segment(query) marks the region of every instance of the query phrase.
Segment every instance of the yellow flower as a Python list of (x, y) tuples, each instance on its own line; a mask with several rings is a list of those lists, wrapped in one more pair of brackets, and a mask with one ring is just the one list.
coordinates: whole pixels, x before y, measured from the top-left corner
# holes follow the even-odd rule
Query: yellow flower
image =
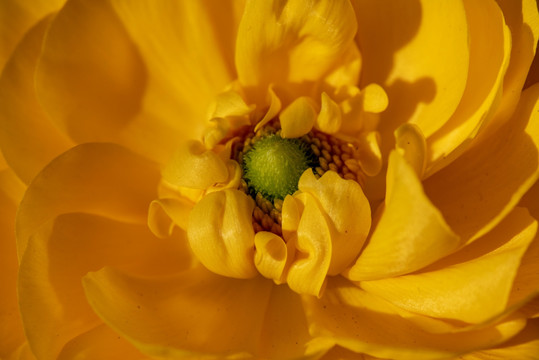
[(539, 100), (536, 65), (532, 65), (539, 36), (539, 16), (535, 0), (423, 1), (248, 1), (102, 0), (34, 1), (6, 0), (0, 4), (2, 42), (0, 62), (1, 230), (1, 268), (0, 357), (10, 359), (431, 359), (536, 358), (539, 351), (539, 235)]

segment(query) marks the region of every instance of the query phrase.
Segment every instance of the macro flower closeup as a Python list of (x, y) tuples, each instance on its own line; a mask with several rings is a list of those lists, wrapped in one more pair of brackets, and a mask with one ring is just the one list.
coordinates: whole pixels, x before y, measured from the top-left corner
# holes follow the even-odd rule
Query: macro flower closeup
[(0, 293), (0, 359), (18, 360), (87, 359), (315, 359), (325, 360), (382, 359), (539, 359), (539, 64), (535, 56), (539, 33), (539, 15), (536, 0), (1, 0), (0, 5)]

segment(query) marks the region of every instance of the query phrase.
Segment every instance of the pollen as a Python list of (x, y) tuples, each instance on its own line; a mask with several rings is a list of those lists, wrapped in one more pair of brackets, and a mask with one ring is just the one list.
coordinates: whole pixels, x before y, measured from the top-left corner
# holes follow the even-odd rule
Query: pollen
[(282, 219), (281, 214), (284, 198), (288, 195), (293, 195), (298, 189), (299, 179), (305, 170), (311, 169), (318, 178), (328, 171), (334, 171), (344, 178), (356, 181), (363, 185), (364, 174), (361, 170), (357, 148), (354, 144), (313, 129), (312, 131), (300, 138), (282, 138), (278, 122), (274, 121), (258, 131), (245, 133), (241, 140), (237, 141), (233, 149), (233, 157), (242, 166), (243, 175), (240, 186), (242, 190), (253, 198), (256, 204), (253, 214), (253, 225), (255, 232), (264, 231), (269, 231), (282, 236)]

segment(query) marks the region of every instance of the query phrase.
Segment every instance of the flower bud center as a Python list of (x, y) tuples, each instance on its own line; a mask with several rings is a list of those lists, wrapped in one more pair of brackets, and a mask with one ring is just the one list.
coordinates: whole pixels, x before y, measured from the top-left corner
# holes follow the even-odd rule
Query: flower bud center
[(313, 166), (313, 159), (314, 155), (309, 146), (300, 139), (293, 139), (283, 138), (277, 134), (269, 134), (257, 140), (249, 150), (243, 155), (243, 162), (244, 178), (248, 186), (256, 193), (260, 193), (267, 199), (271, 201), (275, 199), (284, 199), (286, 195), (293, 194), (298, 188), (298, 182), (300, 177), (305, 170)]

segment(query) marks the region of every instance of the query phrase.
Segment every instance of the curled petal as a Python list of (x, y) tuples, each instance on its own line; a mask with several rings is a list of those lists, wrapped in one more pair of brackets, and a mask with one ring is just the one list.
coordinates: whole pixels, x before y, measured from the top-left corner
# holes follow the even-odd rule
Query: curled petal
[(172, 235), (173, 231), (176, 226), (184, 230), (187, 229), (189, 214), (193, 207), (193, 203), (183, 198), (166, 198), (152, 201), (149, 208), (148, 217), (148, 227), (157, 237), (164, 238)]
[(294, 254), (294, 249), (289, 249), (289, 244), (292, 244), (292, 242), (285, 243), (281, 237), (273, 233), (264, 231), (256, 233), (255, 237), (255, 246), (256, 250), (255, 257), (255, 264), (258, 270), (263, 276), (274, 280), (278, 284), (283, 283), (286, 274), (285, 272), (287, 263), (289, 263)]
[(186, 187), (196, 189), (206, 189), (218, 183), (224, 183), (228, 178), (229, 173), (226, 165), (220, 157), (212, 151), (207, 150), (200, 142), (192, 141), (179, 149), (175, 153), (163, 171), (163, 179), (173, 185), (180, 187)]
[(326, 172), (318, 181), (311, 171), (306, 171), (299, 180), (298, 188), (304, 193), (310, 194), (318, 203), (326, 218), (331, 242), (331, 264), (328, 271), (330, 275), (336, 275), (343, 271), (357, 256), (369, 232), (371, 224), (371, 212), (369, 203), (358, 183), (352, 180), (342, 179), (337, 173), (330, 171)]
[(280, 135), (285, 138), (293, 138), (300, 137), (308, 133), (312, 128), (317, 118), (317, 113), (315, 109), (313, 101), (307, 97), (299, 97), (281, 112), (280, 117), (279, 115), (282, 130)]
[(412, 124), (403, 124), (395, 131), (396, 145), (397, 149), (406, 160), (408, 163), (414, 170), (419, 179), (422, 179), (426, 165), (426, 156), (427, 148), (425, 139), (419, 127)]
[(316, 124), (319, 129), (324, 132), (331, 134), (336, 133), (340, 129), (342, 121), (342, 115), (341, 110), (338, 104), (333, 101), (324, 91), (321, 98), (321, 107), (320, 112), (316, 120)]
[(252, 214), (254, 207), (254, 202), (251, 197), (238, 190), (225, 190), (210, 193), (195, 205), (189, 217), (187, 232), (191, 248), (201, 262), (209, 269), (218, 274), (238, 278), (250, 278), (256, 276), (257, 272), (253, 261), (254, 255), (254, 232), (252, 224)]

